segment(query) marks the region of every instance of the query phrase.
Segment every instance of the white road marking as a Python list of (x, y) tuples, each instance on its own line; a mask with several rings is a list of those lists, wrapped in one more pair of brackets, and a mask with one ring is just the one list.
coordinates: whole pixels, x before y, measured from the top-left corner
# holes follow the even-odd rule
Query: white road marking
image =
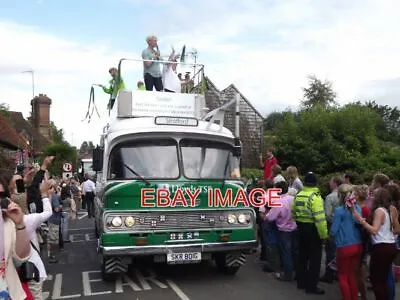
[(168, 288), (168, 286), (162, 283), (158, 280), (156, 279), (156, 275), (154, 271), (150, 270), (148, 270), (148, 271), (150, 275), (146, 277), (144, 277), (142, 273), (138, 270), (136, 268), (135, 273), (135, 274), (137, 278), (141, 284), (143, 289), (146, 290), (150, 290), (151, 288), (151, 287), (148, 282), (153, 282), (153, 283), (161, 288)]
[(106, 294), (111, 294), (112, 292), (113, 291), (94, 292), (92, 292), (90, 284), (90, 282), (102, 282), (102, 279), (90, 279), (89, 276), (90, 273), (100, 273), (100, 271), (87, 271), (82, 273), (82, 280), (83, 284), (84, 296), (90, 296)]
[(90, 230), (94, 230), (94, 227), (88, 227), (84, 228), (79, 228), (69, 229), (69, 231), (79, 231)]
[(60, 273), (58, 274), (56, 274), (53, 288), (52, 299), (65, 299), (76, 298), (81, 297), (81, 294), (77, 294), (71, 295), (61, 296), (62, 284), (62, 274)]
[[(191, 300), (171, 279), (162, 279), (167, 283), (165, 284), (159, 281), (156, 274), (153, 270), (149, 269), (146, 270), (146, 274), (150, 274), (148, 276), (144, 276), (139, 270), (135, 269), (135, 276), (139, 284), (135, 283), (133, 277), (132, 279), (125, 274), (122, 274), (116, 278), (115, 285), (115, 293), (124, 293), (124, 286), (129, 286), (134, 292), (147, 291), (152, 290), (151, 283), (163, 289), (171, 288), (181, 300)], [(52, 298), (49, 291), (43, 291), (43, 296), (44, 300), (49, 299), (67, 299), (101, 295), (108, 294), (112, 294), (114, 291), (109, 290), (96, 292), (91, 291), (95, 282), (99, 283), (101, 287), (105, 288), (106, 286), (102, 285), (103, 280), (99, 277), (90, 279), (92, 273), (100, 273), (100, 271), (97, 270), (93, 271), (86, 271), (82, 272), (83, 294), (63, 295), (62, 297), (62, 286), (63, 274), (59, 273), (54, 276), (48, 274), (47, 280), (54, 280), (53, 283)]]
[(81, 233), (75, 233), (69, 235), (71, 243), (76, 243), (97, 242), (97, 240), (92, 234), (88, 233), (85, 234)]
[(190, 298), (175, 284), (172, 280), (166, 279), (166, 281), (174, 292), (176, 293), (178, 297), (182, 300), (190, 300)]
[(50, 293), (48, 292), (42, 292), (42, 294), (43, 300), (47, 300), (49, 297)]
[(123, 293), (123, 286), (129, 286), (135, 291), (142, 291), (142, 289), (127, 276), (124, 274), (122, 274), (120, 278), (120, 276), (116, 278), (115, 285), (115, 293)]
[(80, 220), (88, 216), (88, 213), (86, 212), (84, 213), (83, 214), (83, 215), (76, 217)]

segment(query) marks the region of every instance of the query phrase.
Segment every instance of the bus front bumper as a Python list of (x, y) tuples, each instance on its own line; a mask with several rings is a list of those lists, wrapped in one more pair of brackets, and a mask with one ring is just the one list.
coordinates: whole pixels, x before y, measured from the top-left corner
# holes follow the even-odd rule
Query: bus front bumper
[(256, 239), (251, 241), (220, 242), (210, 243), (188, 244), (160, 245), (132, 246), (102, 246), (100, 245), (98, 249), (101, 254), (105, 256), (147, 256), (173, 253), (180, 252), (200, 252), (204, 253), (227, 252), (239, 251), (248, 252), (257, 245)]

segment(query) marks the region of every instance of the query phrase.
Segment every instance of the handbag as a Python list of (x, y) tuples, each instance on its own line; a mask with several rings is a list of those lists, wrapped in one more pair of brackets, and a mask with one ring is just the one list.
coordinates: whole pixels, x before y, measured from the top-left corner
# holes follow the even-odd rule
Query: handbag
[[(18, 271), (21, 282), (26, 282), (33, 281), (40, 282), (40, 274), (38, 269), (35, 264), (29, 261), (25, 261), (27, 262), (22, 263)], [(32, 246), (39, 255), (40, 257), (40, 252), (32, 242), (33, 241), (30, 242)]]

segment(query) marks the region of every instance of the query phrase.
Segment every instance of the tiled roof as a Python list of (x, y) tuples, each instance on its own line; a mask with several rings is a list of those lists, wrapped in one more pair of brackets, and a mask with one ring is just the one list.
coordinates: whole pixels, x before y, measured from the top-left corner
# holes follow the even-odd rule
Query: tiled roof
[(28, 137), (30, 143), (35, 152), (39, 152), (43, 151), (44, 147), (50, 143), (51, 143), (49, 140), (39, 133), (39, 131), (32, 126), (31, 123), (24, 118), (21, 112), (10, 111), (10, 117), (12, 121), (14, 126), (20, 134), (25, 136)]
[(258, 111), (250, 102), (239, 90), (234, 84), (230, 84), (230, 85), (221, 91), (221, 93), (226, 93), (224, 92), (231, 90), (229, 89), (233, 89), (236, 92), (240, 94), (241, 97), (261, 119), (265, 119), (264, 118), (260, 112), (258, 112)]
[(2, 115), (0, 113), (0, 144), (4, 147), (14, 150), (20, 149), (24, 149), (28, 146), (27, 141), (24, 137), (21, 136), (15, 128), (15, 127), (11, 118), (11, 114), (10, 116)]
[[(242, 157), (242, 167), (247, 168), (259, 168), (259, 154), (262, 150), (263, 138), (263, 117), (250, 102), (238, 89), (234, 84), (232, 84), (220, 91), (211, 81), (207, 76), (204, 79), (207, 86), (205, 97), (207, 107), (212, 110), (225, 104), (232, 99), (236, 93), (240, 94), (240, 135), (243, 146)], [(226, 112), (224, 122), (224, 126), (233, 132), (235, 132), (234, 107), (230, 107)], [(201, 84), (195, 88), (199, 89)]]

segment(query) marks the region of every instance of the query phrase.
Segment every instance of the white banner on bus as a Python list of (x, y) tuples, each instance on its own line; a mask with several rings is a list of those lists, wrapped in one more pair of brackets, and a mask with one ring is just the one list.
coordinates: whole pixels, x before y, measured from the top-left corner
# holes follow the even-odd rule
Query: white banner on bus
[(132, 116), (163, 116), (186, 117), (196, 117), (196, 99), (194, 94), (186, 94), (174, 93), (158, 92), (136, 91), (132, 93)]

